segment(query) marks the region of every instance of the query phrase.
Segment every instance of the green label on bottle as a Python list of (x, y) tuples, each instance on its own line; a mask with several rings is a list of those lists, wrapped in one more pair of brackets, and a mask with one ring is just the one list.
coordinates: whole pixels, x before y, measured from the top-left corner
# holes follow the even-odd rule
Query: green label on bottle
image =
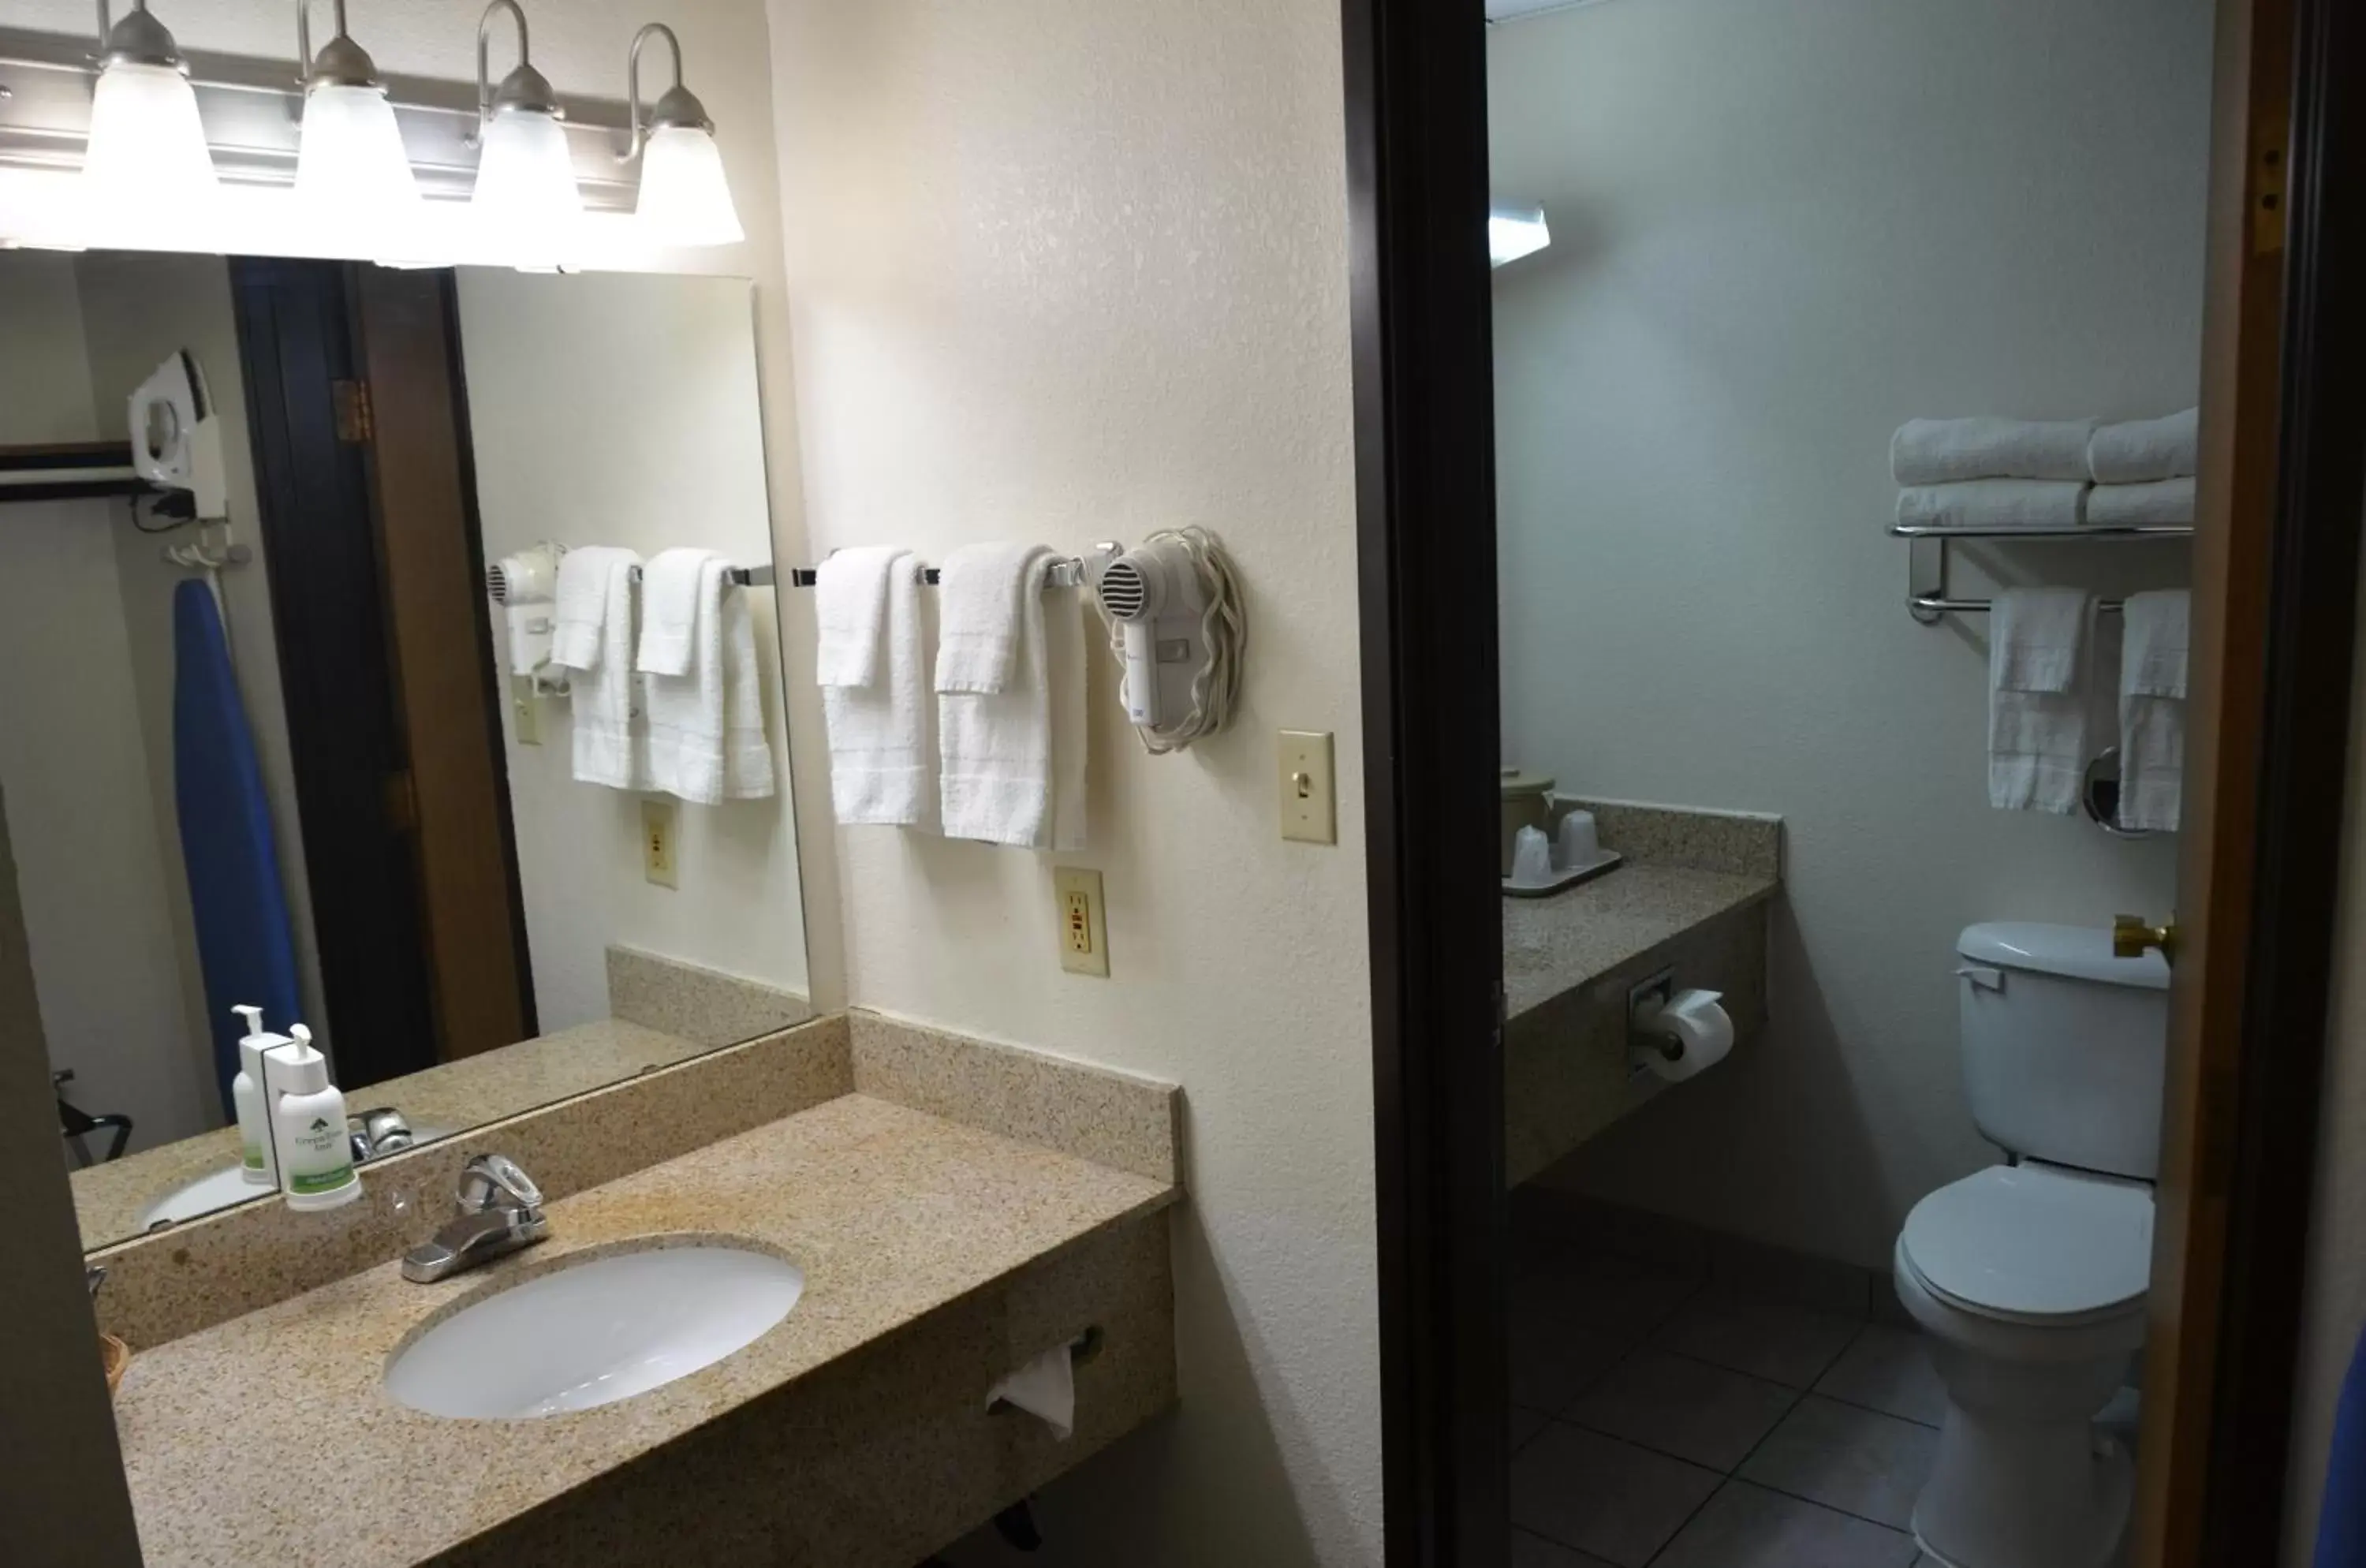
[(355, 1179), (352, 1166), (348, 1164), (316, 1174), (301, 1174), (290, 1173), (287, 1179), (288, 1190), (296, 1195), (316, 1195), (338, 1190)]
[(242, 1146), (242, 1164), (247, 1170), (259, 1172), (265, 1168), (265, 1156), (261, 1145), (254, 1143), (244, 1143)]

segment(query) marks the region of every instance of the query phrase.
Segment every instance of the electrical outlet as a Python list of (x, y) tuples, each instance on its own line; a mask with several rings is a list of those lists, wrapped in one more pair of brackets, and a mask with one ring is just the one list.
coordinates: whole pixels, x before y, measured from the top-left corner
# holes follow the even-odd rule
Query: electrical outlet
[(520, 746), (537, 746), (541, 744), (540, 703), (531, 676), (512, 676), (512, 694), (515, 739)]
[(1104, 977), (1110, 976), (1101, 873), (1094, 869), (1054, 867), (1055, 894), (1060, 923), (1060, 948), (1063, 969), (1071, 973)]
[(677, 804), (670, 799), (648, 798), (642, 801), (642, 842), (646, 879), (651, 884), (670, 888), (678, 887), (676, 853)]
[(1332, 732), (1279, 731), (1279, 765), (1281, 837), (1286, 840), (1323, 844), (1337, 842)]

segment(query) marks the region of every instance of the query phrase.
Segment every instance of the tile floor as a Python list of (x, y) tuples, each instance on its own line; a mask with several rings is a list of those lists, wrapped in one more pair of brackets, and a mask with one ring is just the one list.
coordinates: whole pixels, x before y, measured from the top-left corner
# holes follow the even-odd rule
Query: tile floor
[(1674, 1255), (1647, 1261), (1584, 1241), (1515, 1228), (1512, 1325), (1514, 1568), (1914, 1568), (1921, 1560), (1908, 1529), (1914, 1499), (1934, 1455), (1944, 1397), (1915, 1330), (1874, 1320), (1843, 1292), (1836, 1302), (1770, 1277), (1765, 1287)]

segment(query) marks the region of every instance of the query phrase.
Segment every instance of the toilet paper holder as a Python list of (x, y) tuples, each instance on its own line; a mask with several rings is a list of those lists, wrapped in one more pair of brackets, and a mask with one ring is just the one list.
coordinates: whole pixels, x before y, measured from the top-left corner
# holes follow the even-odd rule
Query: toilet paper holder
[(1629, 987), (1627, 997), (1628, 1076), (1632, 1077), (1648, 1073), (1647, 1054), (1671, 1060), (1682, 1054), (1682, 1042), (1673, 1035), (1647, 1029), (1645, 1021), (1665, 1009), (1673, 1001), (1675, 990), (1673, 968), (1664, 968)]

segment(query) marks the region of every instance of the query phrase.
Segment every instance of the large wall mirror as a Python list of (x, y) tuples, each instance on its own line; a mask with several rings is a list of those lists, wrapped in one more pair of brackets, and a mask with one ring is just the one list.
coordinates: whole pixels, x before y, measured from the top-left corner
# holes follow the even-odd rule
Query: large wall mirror
[[(245, 1004), (276, 1033), (307, 1025), (345, 1095), (356, 1161), (471, 1128), (809, 1016), (749, 288), (734, 278), (389, 269), (327, 262), (94, 252), (0, 255), (0, 780), (6, 874), (15, 883), (86, 1247), (275, 1194), (243, 1172), (231, 1096)], [(558, 600), (594, 558), (630, 576), (622, 598)], [(640, 623), (654, 616), (682, 655), (645, 668)], [(589, 671), (553, 658), (568, 637), (596, 652)], [(510, 603), (489, 595), (487, 568), (508, 570)]]

